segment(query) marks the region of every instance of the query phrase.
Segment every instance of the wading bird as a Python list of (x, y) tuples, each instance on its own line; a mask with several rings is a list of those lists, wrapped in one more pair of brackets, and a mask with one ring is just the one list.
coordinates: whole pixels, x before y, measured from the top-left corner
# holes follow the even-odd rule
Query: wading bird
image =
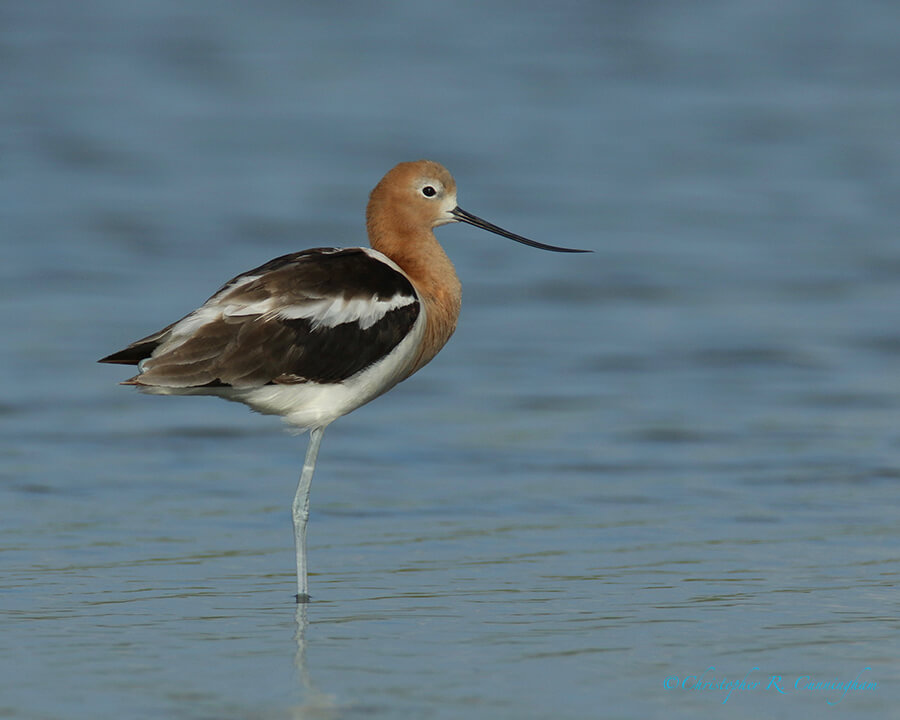
[(151, 395), (211, 395), (243, 403), (260, 413), (280, 415), (289, 425), (310, 430), (310, 439), (292, 510), (296, 549), (298, 602), (308, 601), (306, 541), (310, 486), (324, 429), (334, 420), (373, 400), (427, 364), (442, 348), (455, 330), (461, 303), (461, 284), (449, 259), (433, 234), (434, 227), (460, 221), (536, 248), (571, 253), (588, 251), (545, 245), (511, 233), (459, 208), (455, 182), (449, 172), (437, 162), (423, 161), (401, 163), (388, 172), (371, 192), (366, 214), (369, 248), (317, 248), (285, 255), (233, 278), (197, 309), (176, 322), (108, 356), (98, 362), (137, 365), (140, 373), (123, 382)]

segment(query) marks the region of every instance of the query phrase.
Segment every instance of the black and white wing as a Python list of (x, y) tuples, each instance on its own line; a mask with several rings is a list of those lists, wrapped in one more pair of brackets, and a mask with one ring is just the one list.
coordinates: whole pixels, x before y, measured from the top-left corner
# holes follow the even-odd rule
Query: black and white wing
[(340, 383), (385, 358), (411, 332), (423, 308), (410, 280), (385, 256), (367, 248), (336, 249), (318, 248), (279, 257), (228, 282), (198, 309), (171, 325), (99, 361), (107, 363), (138, 364), (141, 372), (125, 384), (177, 389), (211, 387), (254, 388), (269, 384)]

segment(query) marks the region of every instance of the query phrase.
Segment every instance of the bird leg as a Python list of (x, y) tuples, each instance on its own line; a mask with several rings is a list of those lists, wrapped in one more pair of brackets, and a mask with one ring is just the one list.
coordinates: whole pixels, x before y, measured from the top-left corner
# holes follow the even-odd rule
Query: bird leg
[(297, 568), (297, 594), (296, 598), (298, 603), (305, 603), (309, 601), (307, 572), (306, 530), (309, 514), (310, 492), (311, 482), (319, 449), (324, 432), (324, 427), (316, 427), (311, 430), (309, 443), (297, 489), (292, 507), (292, 513), (294, 530)]

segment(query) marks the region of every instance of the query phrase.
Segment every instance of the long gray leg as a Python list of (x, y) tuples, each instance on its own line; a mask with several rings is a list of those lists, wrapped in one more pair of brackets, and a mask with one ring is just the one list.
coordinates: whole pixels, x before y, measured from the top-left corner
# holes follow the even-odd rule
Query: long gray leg
[(292, 513), (294, 530), (297, 568), (297, 602), (304, 603), (309, 601), (307, 572), (306, 531), (309, 514), (310, 492), (311, 482), (315, 467), (319, 449), (324, 432), (324, 427), (318, 427), (311, 430), (309, 443), (302, 471), (292, 507)]

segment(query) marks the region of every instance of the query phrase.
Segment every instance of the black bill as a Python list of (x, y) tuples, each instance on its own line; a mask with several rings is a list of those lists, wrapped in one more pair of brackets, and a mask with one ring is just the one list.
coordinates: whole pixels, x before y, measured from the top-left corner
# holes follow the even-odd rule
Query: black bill
[(540, 243), (510, 232), (465, 211), (457, 207), (450, 212), (457, 220), (491, 232), (529, 246), (549, 251), (571, 253), (584, 253), (593, 251), (554, 246)]

